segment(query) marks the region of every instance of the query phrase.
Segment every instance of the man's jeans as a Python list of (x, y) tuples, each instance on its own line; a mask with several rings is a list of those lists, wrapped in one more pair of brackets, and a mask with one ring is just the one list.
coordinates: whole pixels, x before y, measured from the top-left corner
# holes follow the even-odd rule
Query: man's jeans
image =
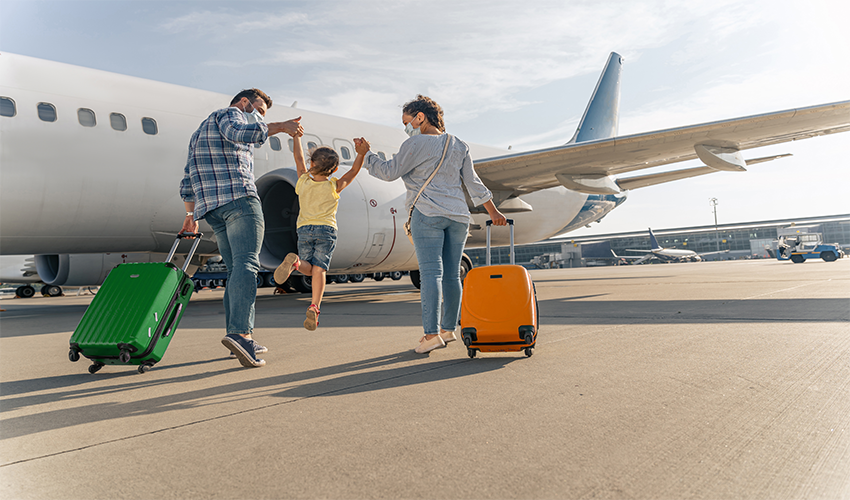
[(215, 233), (220, 253), (227, 267), (227, 280), (224, 297), (225, 320), (227, 334), (251, 334), (254, 326), (257, 273), (259, 269), (259, 253), (262, 243), (264, 231), (264, 219), (259, 199), (252, 197), (243, 197), (221, 206), (207, 213), (204, 218), (210, 225)]
[[(442, 330), (453, 331), (457, 328), (460, 311), (462, 288), (460, 277), (460, 264), (468, 232), (468, 224), (460, 223), (444, 217), (429, 217), (423, 215), (415, 208), (411, 220), (411, 230), (420, 271), (422, 316), (423, 325), (425, 334), (438, 334), (438, 319)], [(441, 316), (441, 301), (443, 307)]]

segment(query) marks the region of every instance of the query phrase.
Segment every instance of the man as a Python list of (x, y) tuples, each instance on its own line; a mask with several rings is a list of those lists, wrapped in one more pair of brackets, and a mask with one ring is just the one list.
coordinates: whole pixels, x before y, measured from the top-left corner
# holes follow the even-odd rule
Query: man
[(221, 341), (245, 367), (260, 367), (266, 363), (255, 354), (267, 352), (267, 348), (256, 343), (252, 338), (256, 293), (256, 275), (259, 268), (259, 257), (264, 231), (264, 219), (253, 173), (253, 147), (262, 145), (270, 136), (282, 132), (293, 136), (303, 131), (298, 118), (284, 122), (264, 124), (263, 117), (273, 101), (259, 89), (247, 89), (236, 95), (228, 108), (217, 110), (204, 120), (190, 139), (188, 156), (179, 190), (186, 209), (182, 232), (197, 232), (199, 219), (205, 219), (214, 231), (219, 249), (228, 271), (224, 300), (226, 335)]

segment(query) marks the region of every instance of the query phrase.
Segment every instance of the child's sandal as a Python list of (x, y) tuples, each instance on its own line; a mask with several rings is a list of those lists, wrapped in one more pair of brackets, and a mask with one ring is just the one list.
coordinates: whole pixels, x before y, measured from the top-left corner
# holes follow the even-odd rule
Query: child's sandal
[(320, 313), (319, 307), (312, 303), (308, 308), (306, 314), (306, 319), (304, 323), (304, 327), (308, 330), (313, 331), (317, 329), (318, 323), (318, 317)]
[(293, 253), (288, 253), (282, 263), (278, 266), (274, 273), (274, 279), (276, 284), (281, 285), (288, 279), (293, 270), (298, 270), (300, 266), (300, 260), (297, 254)]

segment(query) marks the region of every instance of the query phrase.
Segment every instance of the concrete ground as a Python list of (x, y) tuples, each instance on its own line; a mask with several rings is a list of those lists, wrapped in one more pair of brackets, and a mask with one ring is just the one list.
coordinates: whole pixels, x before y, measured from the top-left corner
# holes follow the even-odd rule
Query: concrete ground
[(256, 340), (269, 347), (264, 368), (246, 369), (224, 357), (222, 291), (201, 291), (193, 299), (163, 361), (143, 376), (132, 367), (107, 366), (93, 376), (87, 372), (88, 360), (68, 361), (68, 339), (92, 297), (39, 298), (0, 301), (0, 418), (0, 497), (4, 499), (430, 498), (817, 499), (850, 498), (850, 258), (832, 264), (814, 260), (800, 265), (769, 260), (532, 271), (539, 297), (541, 326), (538, 347), (530, 359), (521, 354), (482, 354), (471, 360), (459, 341), (425, 356), (411, 352), (421, 334), (419, 296), (408, 280), (330, 286), (316, 333), (301, 328), (309, 297), (300, 294), (277, 296), (263, 288), (257, 301)]

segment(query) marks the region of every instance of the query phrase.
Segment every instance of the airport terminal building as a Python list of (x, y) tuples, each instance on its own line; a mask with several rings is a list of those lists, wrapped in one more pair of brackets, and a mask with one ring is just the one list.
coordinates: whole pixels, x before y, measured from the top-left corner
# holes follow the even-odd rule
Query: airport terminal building
[[(692, 250), (698, 253), (725, 252), (704, 256), (702, 260), (717, 260), (771, 258), (770, 253), (765, 249), (774, 246), (778, 235), (791, 232), (812, 233), (821, 233), (825, 243), (837, 243), (850, 255), (850, 214), (729, 224), (662, 229), (652, 229), (661, 247)], [(628, 249), (650, 249), (648, 229), (634, 232), (605, 234), (575, 237), (556, 237), (539, 243), (516, 246), (516, 263), (529, 268), (577, 267), (592, 265), (615, 265), (623, 262), (619, 257), (644, 255)], [(509, 247), (494, 247), (492, 257), (492, 264), (509, 264)], [(486, 260), (484, 247), (465, 250), (475, 266), (484, 265)], [(600, 251), (600, 243), (605, 243), (604, 250)]]

